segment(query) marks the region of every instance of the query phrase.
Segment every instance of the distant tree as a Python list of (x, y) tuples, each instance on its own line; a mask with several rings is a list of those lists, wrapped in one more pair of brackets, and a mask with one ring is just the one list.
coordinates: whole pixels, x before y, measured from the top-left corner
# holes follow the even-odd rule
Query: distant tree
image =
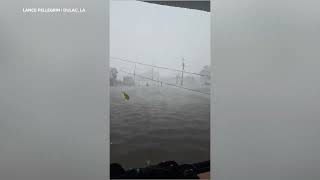
[(116, 84), (117, 76), (118, 72), (116, 68), (111, 68), (110, 71), (110, 85), (113, 86)]
[(211, 78), (210, 71), (211, 73), (210, 68), (207, 64), (206, 67), (205, 65), (201, 71), (200, 72), (201, 76), (200, 77), (200, 81), (203, 83), (201, 84), (210, 85), (210, 80)]

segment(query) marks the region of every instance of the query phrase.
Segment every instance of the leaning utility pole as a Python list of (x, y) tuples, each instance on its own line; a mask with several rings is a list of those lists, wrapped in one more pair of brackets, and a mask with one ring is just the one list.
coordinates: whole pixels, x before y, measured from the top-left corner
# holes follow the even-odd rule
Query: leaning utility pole
[[(157, 81), (159, 82), (158, 85), (160, 85), (160, 72), (158, 68), (157, 75)], [(161, 85), (162, 87), (162, 84)]]
[(185, 65), (184, 60), (184, 58), (182, 58), (182, 73), (181, 82), (181, 86), (183, 86), (184, 72)]
[(153, 62), (152, 64), (152, 70), (151, 68), (152, 72), (152, 80), (151, 84), (153, 84), (154, 80), (154, 75)]

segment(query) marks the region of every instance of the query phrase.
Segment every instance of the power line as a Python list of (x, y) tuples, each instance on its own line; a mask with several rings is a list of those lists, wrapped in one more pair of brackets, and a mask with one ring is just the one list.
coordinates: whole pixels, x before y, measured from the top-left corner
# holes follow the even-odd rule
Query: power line
[[(178, 72), (182, 72), (182, 71), (183, 70), (181, 70), (170, 68), (160, 66), (150, 65), (152, 64), (147, 64), (139, 62), (126, 59), (115, 57), (110, 57), (111, 59), (116, 60), (127, 62), (138, 64), (142, 65), (156, 68), (169, 70)], [(196, 75), (210, 77), (210, 75), (208, 75), (197, 73), (185, 71), (184, 70), (183, 73), (184, 73)]]
[[(156, 82), (165, 84), (171, 86), (172, 86), (183, 89), (199, 93), (203, 94), (210, 95), (210, 93), (208, 93), (192, 89), (184, 87), (169, 83), (158, 80), (155, 80), (151, 78), (136, 74), (134, 75), (145, 79), (146, 79)], [(128, 74), (133, 75), (135, 74), (128, 72), (121, 69), (118, 70)]]

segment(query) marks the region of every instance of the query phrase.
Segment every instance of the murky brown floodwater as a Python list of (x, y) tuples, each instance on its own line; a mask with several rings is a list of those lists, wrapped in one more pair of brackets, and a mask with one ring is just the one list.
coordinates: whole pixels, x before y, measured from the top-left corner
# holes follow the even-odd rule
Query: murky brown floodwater
[[(143, 87), (111, 87), (111, 92), (110, 97), (111, 101), (110, 110), (111, 117), (110, 136), (112, 142), (110, 156), (111, 163), (116, 162), (122, 164), (125, 168), (142, 167), (146, 166), (148, 162), (155, 164), (167, 160), (174, 160), (180, 163), (191, 163), (208, 160), (210, 159), (210, 96), (184, 90), (172, 87)], [(122, 99), (121, 94), (122, 90), (130, 96), (130, 100), (126, 102)]]

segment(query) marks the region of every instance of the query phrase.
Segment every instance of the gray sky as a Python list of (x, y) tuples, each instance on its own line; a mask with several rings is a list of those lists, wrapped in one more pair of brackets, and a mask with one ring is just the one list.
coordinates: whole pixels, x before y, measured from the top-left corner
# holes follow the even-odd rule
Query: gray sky
[[(204, 65), (210, 65), (210, 13), (202, 11), (189, 9), (165, 6), (135, 1), (111, 1), (110, 20), (110, 51), (111, 57), (117, 57), (135, 60), (140, 62), (179, 69), (181, 69), (182, 56), (185, 58), (186, 67), (186, 71), (199, 72)], [(126, 70), (133, 70), (133, 65), (131, 64), (111, 61), (109, 65), (119, 67)], [(137, 71), (142, 73), (145, 69), (144, 66), (137, 66)], [(168, 75), (169, 71), (160, 71), (160, 75)]]

